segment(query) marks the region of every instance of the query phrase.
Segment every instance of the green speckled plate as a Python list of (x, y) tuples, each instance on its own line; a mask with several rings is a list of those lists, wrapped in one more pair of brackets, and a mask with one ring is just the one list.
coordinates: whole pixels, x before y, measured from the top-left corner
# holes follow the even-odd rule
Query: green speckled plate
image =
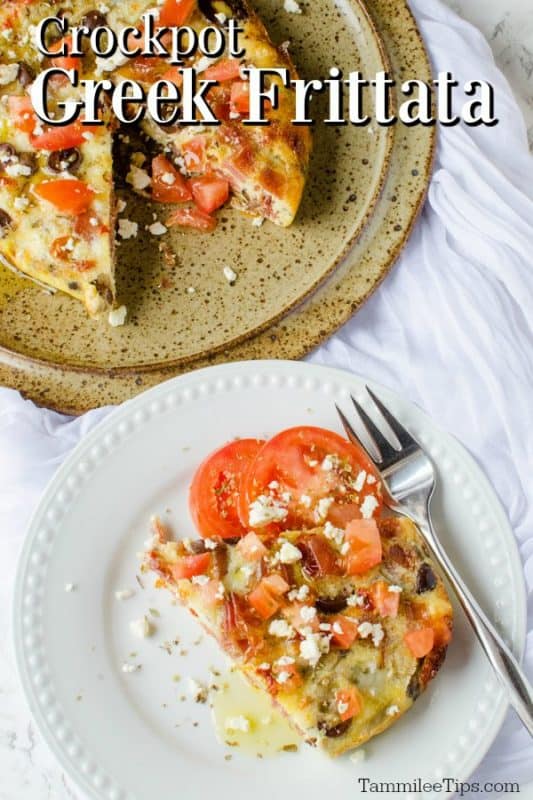
[[(98, 405), (119, 402), (175, 374), (213, 362), (252, 358), (298, 358), (329, 335), (353, 313), (385, 276), (405, 242), (422, 203), (429, 178), (434, 142), (433, 129), (329, 126), (318, 123), (315, 128), (315, 147), (306, 194), (295, 224), (285, 231), (267, 223), (258, 229), (236, 212), (223, 212), (219, 229), (212, 235), (174, 233), (167, 241), (176, 255), (176, 265), (170, 266), (158, 248), (161, 240), (144, 235), (119, 247), (118, 289), (129, 311), (128, 324), (116, 329), (87, 319), (81, 306), (60, 294), (53, 296), (3, 270), (0, 274), (0, 382), (20, 389), (38, 403), (76, 413)], [(324, 0), (300, 3), (303, 15), (280, 12), (280, 0), (261, 0), (256, 4), (276, 42), (290, 39), (294, 60), (305, 78), (325, 75), (334, 62), (346, 72), (359, 69), (367, 76), (387, 67), (396, 75), (409, 74), (428, 81), (431, 74), (423, 44), (407, 6), (394, 0), (375, 0), (368, 6), (372, 19), (357, 2)], [(152, 212), (132, 195), (126, 215), (140, 222), (141, 231)], [(235, 285), (229, 286), (222, 273), (227, 263), (239, 274)], [(325, 99), (316, 97), (314, 109), (318, 120), (326, 117)]]

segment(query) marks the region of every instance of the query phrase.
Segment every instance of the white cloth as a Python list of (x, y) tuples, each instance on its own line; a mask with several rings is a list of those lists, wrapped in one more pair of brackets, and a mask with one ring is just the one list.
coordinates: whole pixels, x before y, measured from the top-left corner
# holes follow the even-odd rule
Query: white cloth
[[(394, 388), (423, 407), (439, 424), (458, 437), (485, 468), (508, 513), (521, 550), (529, 593), (529, 628), (526, 668), (533, 679), (533, 511), (530, 470), (533, 466), (533, 437), (530, 432), (533, 385), (533, 162), (528, 150), (525, 126), (508, 84), (494, 64), (488, 45), (479, 32), (435, 0), (411, 0), (437, 72), (451, 70), (460, 83), (476, 78), (488, 79), (496, 89), (497, 127), (441, 129), (435, 170), (424, 212), (398, 264), (377, 292), (346, 326), (310, 356), (309, 361), (347, 368)], [(75, 420), (37, 408), (9, 389), (0, 389), (0, 642), (7, 642), (9, 624), (7, 614), (16, 558), (30, 514), (50, 476), (80, 438), (109, 412), (102, 408)], [(0, 684), (7, 689), (0, 719), (0, 757), (9, 755), (5, 762), (11, 789), (5, 800), (40, 798), (53, 785), (52, 795), (63, 800), (70, 796), (60, 772), (32, 728), (14, 678), (11, 654), (0, 646)], [(512, 713), (477, 773), (479, 780), (533, 781), (533, 744)]]

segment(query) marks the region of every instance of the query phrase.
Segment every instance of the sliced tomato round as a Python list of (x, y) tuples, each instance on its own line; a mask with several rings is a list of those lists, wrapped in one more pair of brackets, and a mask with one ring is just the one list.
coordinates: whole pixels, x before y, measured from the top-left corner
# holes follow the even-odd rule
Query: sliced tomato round
[(253, 503), (287, 510), (284, 518), (265, 524), (265, 530), (270, 533), (283, 530), (312, 528), (327, 521), (336, 526), (344, 528), (351, 520), (361, 517), (360, 507), (367, 495), (374, 495), (378, 503), (373, 516), (379, 516), (381, 505), (381, 489), (377, 474), (365, 453), (334, 432), (317, 427), (303, 426), (284, 430), (268, 441), (257, 455), (243, 482), (239, 503), (239, 516), (244, 527), (259, 527), (256, 523), (260, 510), (252, 515), (254, 525), (250, 526), (250, 511)]
[(192, 518), (200, 534), (205, 537), (219, 536), (223, 538), (241, 537), (247, 533), (247, 529), (241, 525), (237, 505), (243, 476), (250, 464), (264, 444), (264, 440), (252, 439), (242, 439), (230, 443), (212, 453), (197, 469), (190, 487), (189, 506)]
[(192, 193), (185, 178), (164, 155), (158, 155), (152, 161), (152, 199), (157, 202), (172, 203), (179, 203), (188, 201), (192, 199)]

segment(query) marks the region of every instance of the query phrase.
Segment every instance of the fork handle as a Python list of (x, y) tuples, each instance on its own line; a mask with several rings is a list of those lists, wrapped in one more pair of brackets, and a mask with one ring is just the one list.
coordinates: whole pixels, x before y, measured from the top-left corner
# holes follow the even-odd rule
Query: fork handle
[(428, 508), (427, 519), (419, 522), (431, 553), (454, 590), (467, 617), (500, 682), (507, 691), (509, 701), (529, 733), (533, 738), (533, 689), (517, 660), (470, 592), (450, 560), (435, 534)]

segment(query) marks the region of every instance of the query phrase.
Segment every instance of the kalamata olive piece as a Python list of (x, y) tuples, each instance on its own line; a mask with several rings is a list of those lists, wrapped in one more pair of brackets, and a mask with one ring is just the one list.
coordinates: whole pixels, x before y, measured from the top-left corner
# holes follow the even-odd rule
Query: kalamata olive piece
[(17, 76), (18, 81), (22, 87), (27, 87), (34, 81), (35, 77), (35, 72), (27, 63), (22, 61), (19, 64)]
[(7, 143), (0, 143), (0, 168), (9, 164), (17, 160), (17, 156), (15, 148), (11, 144)]
[(418, 672), (418, 670), (412, 675), (407, 687), (406, 692), (407, 696), (411, 698), (414, 702), (420, 694), (421, 690)]
[(419, 594), (433, 590), (437, 584), (437, 579), (430, 565), (424, 562), (419, 569), (416, 581), (416, 593)]
[(224, 543), (227, 545), (234, 545), (238, 544), (241, 539), (241, 537), (227, 537), (229, 538), (224, 538)]
[(401, 546), (397, 544), (392, 544), (388, 551), (388, 558), (392, 560), (398, 564), (404, 567), (409, 567), (409, 560), (408, 556)]
[[(245, 4), (242, 0), (225, 0), (224, 6), (227, 6), (229, 13), (223, 12), (226, 16), (240, 20), (245, 20), (248, 16), (248, 11)], [(213, 0), (199, 0), (199, 8), (202, 14), (213, 23), (219, 23), (219, 20), (216, 15), (221, 13), (220, 8), (218, 10)]]
[(82, 158), (80, 151), (76, 148), (71, 148), (52, 152), (48, 159), (48, 167), (55, 172), (64, 172), (62, 171), (74, 172), (79, 168)]
[(0, 209), (0, 238), (6, 230), (12, 226), (12, 219), (8, 213), (2, 209)]
[(335, 725), (328, 728), (325, 723), (321, 723), (319, 722), (318, 726), (320, 730), (324, 733), (326, 737), (331, 738), (335, 738), (340, 736), (347, 732), (350, 727), (352, 722), (352, 718), (342, 721)]
[(347, 595), (343, 593), (333, 597), (321, 596), (316, 600), (315, 605), (318, 611), (329, 614), (333, 613), (337, 613), (343, 610), (347, 604)]
[(200, 539), (189, 542), (188, 547), (189, 551), (195, 554), (201, 554), (207, 551), (204, 540)]
[(37, 170), (37, 166), (35, 154), (28, 152), (23, 152), (18, 155), (18, 160), (21, 165), (27, 167), (31, 170), (30, 174), (33, 175)]
[(105, 15), (98, 10), (94, 9), (88, 12), (82, 19), (81, 24), (86, 27), (89, 31), (93, 31), (99, 27), (107, 27), (107, 20)]
[(222, 580), (226, 576), (228, 569), (228, 549), (223, 545), (216, 547), (213, 552), (212, 569), (213, 577), (218, 580)]

